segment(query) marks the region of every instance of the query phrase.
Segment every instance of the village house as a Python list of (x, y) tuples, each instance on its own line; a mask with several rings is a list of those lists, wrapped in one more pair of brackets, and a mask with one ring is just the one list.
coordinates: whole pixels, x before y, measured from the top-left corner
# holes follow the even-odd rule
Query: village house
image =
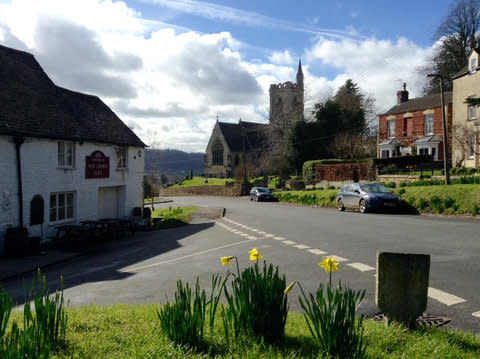
[(480, 96), (480, 68), (479, 63), (480, 49), (475, 49), (471, 51), (468, 59), (468, 63), (459, 73), (454, 76), (453, 81), (453, 146), (452, 156), (454, 165), (472, 168), (479, 168), (480, 162), (480, 156), (478, 138), (478, 133), (480, 130), (480, 113), (476, 104), (467, 104), (467, 99), (478, 99)]
[(31, 54), (6, 47), (0, 45), (0, 137), (0, 255), (4, 248), (3, 242), (8, 228), (25, 227), (31, 236), (46, 238), (55, 234), (56, 227), (62, 224), (104, 218), (119, 218), (132, 215), (133, 208), (143, 206), (144, 144), (117, 116), (114, 112), (97, 97), (68, 90), (57, 86), (51, 81)]
[[(443, 161), (444, 156), (443, 145), (443, 124), (441, 102), (441, 97), (439, 93), (417, 98), (409, 99), (409, 94), (406, 88), (406, 84), (403, 84), (403, 89), (397, 92), (397, 104), (383, 114), (379, 115), (378, 126), (377, 158), (384, 158), (395, 157), (407, 155), (432, 155), (434, 161)], [(444, 95), (447, 129), (450, 129), (452, 120), (452, 92), (445, 92)]]

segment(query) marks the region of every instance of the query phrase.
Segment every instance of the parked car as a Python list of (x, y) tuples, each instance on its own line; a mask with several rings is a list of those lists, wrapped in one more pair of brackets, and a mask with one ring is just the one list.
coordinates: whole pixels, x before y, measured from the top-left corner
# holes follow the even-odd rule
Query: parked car
[(269, 188), (263, 187), (253, 187), (250, 192), (249, 194), (250, 198), (250, 200), (261, 201), (275, 201), (276, 199), (273, 195)]
[(359, 209), (360, 213), (364, 213), (373, 210), (378, 210), (395, 209), (397, 206), (399, 201), (399, 197), (393, 194), (391, 190), (381, 184), (373, 183), (351, 183), (349, 184), (344, 184), (340, 189), (337, 196), (337, 205), (339, 211), (343, 211), (347, 208)]

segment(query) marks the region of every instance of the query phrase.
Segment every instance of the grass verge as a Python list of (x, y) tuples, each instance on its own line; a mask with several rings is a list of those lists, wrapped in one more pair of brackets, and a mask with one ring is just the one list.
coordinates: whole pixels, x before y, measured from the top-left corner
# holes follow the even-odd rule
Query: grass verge
[(201, 186), (220, 185), (224, 185), (227, 183), (233, 183), (234, 181), (233, 179), (223, 178), (209, 178), (207, 179), (203, 177), (196, 176), (191, 179), (182, 181), (182, 182), (174, 185), (169, 188), (179, 188), (195, 186)]
[[(452, 215), (476, 215), (480, 214), (480, 184), (454, 184), (456, 185), (416, 186), (400, 187), (392, 190), (403, 199), (407, 205), (412, 207), (420, 213), (432, 213)], [(339, 190), (309, 190), (307, 191), (295, 191), (275, 192), (274, 195), (279, 201), (324, 207), (336, 207), (336, 196)]]
[[(91, 306), (69, 309), (69, 326), (67, 330), (66, 344), (54, 357), (59, 358), (162, 358), (166, 357), (179, 358), (235, 357), (250, 358), (291, 358), (320, 357), (318, 349), (311, 338), (303, 315), (296, 313), (289, 313), (286, 325), (286, 335), (284, 343), (279, 345), (271, 345), (240, 340), (228, 344), (224, 342), (220, 320), (216, 325), (214, 332), (206, 337), (205, 347), (196, 351), (189, 350), (171, 344), (161, 332), (156, 312), (158, 305), (114, 305), (105, 307)], [(480, 337), (472, 333), (456, 331), (449, 329), (430, 329), (411, 331), (398, 326), (387, 326), (367, 319), (365, 323), (366, 358), (480, 358)], [(21, 313), (14, 313), (12, 319), (19, 319)]]
[(170, 207), (162, 209), (155, 209), (152, 213), (152, 218), (155, 224), (154, 225), (155, 229), (163, 229), (181, 226), (189, 223), (191, 218), (192, 214), (200, 208), (196, 206), (186, 206), (184, 207)]

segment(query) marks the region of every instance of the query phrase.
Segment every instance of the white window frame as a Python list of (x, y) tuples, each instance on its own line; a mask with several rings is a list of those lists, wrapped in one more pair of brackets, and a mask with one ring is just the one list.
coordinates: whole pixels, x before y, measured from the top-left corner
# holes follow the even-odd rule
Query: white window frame
[(76, 201), (76, 196), (74, 191), (67, 191), (65, 192), (54, 192), (50, 193), (49, 212), (49, 221), (52, 223), (62, 223), (60, 222), (70, 221), (76, 217), (76, 211), (75, 207)]
[[(422, 154), (426, 155), (433, 155), (433, 160), (436, 161), (438, 160), (438, 145), (418, 145), (417, 150), (417, 152), (420, 156), (422, 153), (424, 149), (427, 152)], [(435, 153), (433, 153), (433, 150), (435, 150)]]
[(474, 105), (469, 105), (468, 108), (468, 120), (472, 121), (477, 119), (477, 115), (476, 106)]
[(75, 142), (71, 141), (57, 141), (57, 164), (59, 168), (75, 168)]
[(126, 147), (120, 147), (116, 149), (117, 161), (117, 170), (126, 170), (128, 167), (128, 148)]
[(478, 60), (476, 56), (472, 56), (470, 59), (470, 72), (472, 73), (476, 72), (476, 70), (478, 66)]
[[(387, 137), (390, 138), (394, 138), (395, 136), (395, 120), (387, 120)], [(393, 127), (392, 125), (393, 123)]]
[(380, 152), (380, 158), (390, 158), (390, 154), (391, 150), (389, 149), (381, 149)]
[(428, 114), (424, 115), (424, 132), (425, 136), (432, 135), (434, 134), (434, 114), (432, 113), (430, 114)]
[(470, 136), (468, 146), (469, 144), (468, 149), (469, 150), (468, 157), (470, 159), (474, 159), (475, 157), (475, 147), (477, 142), (476, 139), (476, 135), (474, 134)]

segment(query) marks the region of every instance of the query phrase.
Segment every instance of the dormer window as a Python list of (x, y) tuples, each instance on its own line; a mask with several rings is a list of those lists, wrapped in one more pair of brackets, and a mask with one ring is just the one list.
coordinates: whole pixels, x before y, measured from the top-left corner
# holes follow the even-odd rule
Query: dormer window
[(478, 60), (477, 56), (472, 56), (470, 59), (470, 72), (472, 72), (472, 73), (476, 71), (478, 66)]

